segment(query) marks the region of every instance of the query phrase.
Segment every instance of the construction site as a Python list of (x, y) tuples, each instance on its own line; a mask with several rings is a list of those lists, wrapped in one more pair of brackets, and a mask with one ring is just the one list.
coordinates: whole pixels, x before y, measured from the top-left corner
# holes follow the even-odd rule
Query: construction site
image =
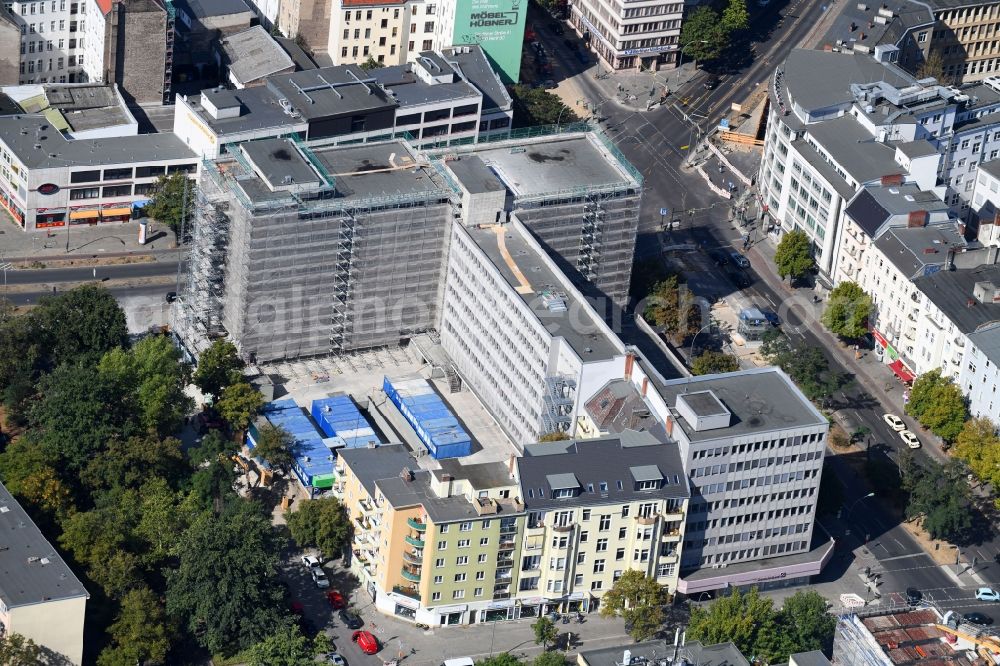
[(904, 608), (896, 612), (877, 611), (872, 613), (843, 615), (839, 617), (834, 642), (833, 663), (856, 666), (974, 666), (1000, 663), (1000, 639), (993, 635), (994, 630), (964, 623), (954, 611), (942, 614), (932, 607)]
[[(643, 179), (604, 136), (583, 124), (552, 135), (528, 135), (433, 153), (417, 152), (405, 140), (337, 147), (310, 145), (293, 136), (228, 145), (219, 159), (204, 161), (194, 201), (192, 241), (184, 285), (174, 311), (174, 328), (194, 357), (214, 338), (227, 337), (249, 362), (276, 361), (403, 345), (414, 336), (438, 328), (453, 224), (507, 223), (515, 214), (532, 232), (570, 280), (589, 295), (622, 304), (627, 296)], [(469, 197), (489, 191), (493, 201), (489, 220), (479, 219)], [(458, 164), (470, 154), (479, 158), (481, 171), (471, 186)]]

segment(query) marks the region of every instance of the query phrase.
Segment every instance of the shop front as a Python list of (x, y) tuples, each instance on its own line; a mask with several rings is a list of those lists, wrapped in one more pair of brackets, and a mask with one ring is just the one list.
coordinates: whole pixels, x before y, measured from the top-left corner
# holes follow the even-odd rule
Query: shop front
[(412, 599), (402, 595), (394, 593), (389, 595), (394, 602), (394, 607), (393, 612), (395, 616), (411, 621), (416, 621), (416, 615), (420, 605), (418, 600)]
[(463, 619), (468, 608), (467, 605), (462, 605), (448, 606), (435, 609), (435, 613), (437, 618), (437, 624), (440, 626), (451, 626), (463, 624)]
[(871, 331), (875, 344), (874, 350), (876, 354), (903, 383), (910, 383), (915, 377), (915, 373), (910, 369), (897, 351), (889, 342), (885, 336), (872, 326)]
[(50, 209), (40, 208), (36, 210), (35, 227), (36, 229), (64, 227), (66, 223), (66, 217), (67, 213), (65, 209)]
[(74, 210), (70, 212), (70, 225), (85, 225), (83, 224), (93, 225), (98, 223), (100, 218), (100, 211), (95, 209), (91, 209), (89, 210)]
[(105, 223), (127, 222), (131, 219), (132, 213), (132, 208), (121, 204), (116, 204), (101, 210), (101, 221)]

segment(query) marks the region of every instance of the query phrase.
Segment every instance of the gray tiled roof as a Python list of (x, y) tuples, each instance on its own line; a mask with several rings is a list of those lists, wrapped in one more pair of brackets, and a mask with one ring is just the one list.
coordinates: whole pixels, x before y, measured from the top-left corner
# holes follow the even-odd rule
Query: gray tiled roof
[(483, 96), (482, 110), (484, 114), (492, 111), (509, 109), (512, 105), (512, 100), (501, 80), (491, 66), (481, 47), (477, 45), (458, 45), (447, 49), (441, 50), (446, 60), (459, 70), (461, 74), (482, 92)]
[(1000, 287), (1000, 265), (983, 265), (976, 268), (947, 271), (942, 271), (914, 280), (914, 284), (952, 322), (961, 333), (969, 334), (983, 324), (1000, 320), (1000, 304), (977, 302), (973, 296), (974, 285), (979, 282), (991, 282)]
[(4, 486), (0, 484), (0, 547), (0, 601), (9, 608), (36, 604), (52, 601), (89, 596), (82, 584), (56, 550), (46, 539), (25, 511)]
[[(676, 444), (659, 442), (647, 434), (649, 444), (642, 446), (625, 446), (619, 437), (556, 442), (527, 446), (523, 457), (516, 460), (521, 490), (521, 498), (529, 511), (586, 505), (615, 504), (646, 499), (673, 498), (685, 498), (689, 496), (688, 485)], [(660, 489), (637, 491), (631, 468), (653, 466), (662, 474), (663, 482)], [(552, 476), (561, 479), (563, 475), (573, 476), (578, 481), (581, 492), (571, 498), (553, 498)]]
[(268, 33), (262, 26), (257, 25), (245, 30), (228, 36), (222, 39), (220, 46), (229, 62), (229, 69), (233, 76), (242, 84), (257, 80), (293, 67), (294, 63), (291, 57)]
[(1000, 322), (996, 322), (984, 326), (968, 335), (970, 342), (986, 356), (989, 360), (1000, 366)]
[(792, 49), (784, 64), (784, 84), (792, 101), (810, 111), (852, 102), (854, 98), (850, 89), (851, 83), (869, 83), (883, 80), (892, 85), (902, 87), (912, 84), (913, 78), (900, 71), (891, 70), (874, 60), (870, 55), (860, 54), (847, 55), (840, 53), (802, 49)]
[(920, 276), (927, 270), (934, 270), (947, 262), (950, 248), (964, 249), (966, 242), (953, 225), (912, 228), (902, 227), (890, 230), (874, 241), (874, 246), (908, 278)]

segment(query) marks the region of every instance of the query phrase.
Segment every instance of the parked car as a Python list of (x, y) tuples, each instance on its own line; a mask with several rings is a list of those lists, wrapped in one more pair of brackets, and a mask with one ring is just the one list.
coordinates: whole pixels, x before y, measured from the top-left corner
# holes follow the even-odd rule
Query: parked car
[(920, 442), (914, 433), (908, 430), (903, 430), (899, 432), (899, 434), (902, 440), (906, 443), (909, 448), (913, 449), (917, 449), (921, 446)]
[(716, 265), (723, 266), (729, 263), (729, 256), (727, 252), (719, 249), (709, 251), (709, 255)]
[(761, 311), (765, 319), (773, 326), (777, 327), (781, 325), (781, 321), (779, 316), (773, 311), (761, 308)]
[(982, 587), (977, 589), (975, 597), (978, 600), (996, 602), (1000, 602), (1000, 592), (994, 590), (988, 587)]
[(314, 582), (318, 588), (323, 589), (329, 588), (330, 584), (329, 579), (321, 567), (314, 567), (311, 574)]
[(368, 655), (375, 655), (379, 650), (379, 645), (377, 639), (370, 632), (361, 630), (359, 631), (355, 631), (352, 635), (352, 641), (356, 643), (363, 652)]
[(742, 268), (749, 268), (750, 264), (749, 260), (742, 253), (735, 251), (730, 252), (730, 257), (734, 264)]
[(981, 626), (989, 626), (993, 624), (993, 620), (991, 617), (979, 612), (971, 612), (963, 615), (962, 618), (965, 622)]
[(740, 289), (744, 289), (751, 286), (751, 281), (749, 276), (744, 271), (736, 269), (730, 269), (727, 273), (727, 275), (732, 282)]
[(557, 22), (553, 22), (549, 24), (549, 28), (555, 35), (560, 36), (564, 34), (564, 30), (561, 24)]
[(166, 295), (165, 299), (167, 303), (174, 303), (177, 299), (177, 291), (168, 291)]
[(363, 626), (363, 622), (359, 616), (345, 609), (340, 611), (339, 616), (342, 622), (351, 630), (358, 629)]
[(898, 432), (906, 430), (906, 425), (900, 417), (892, 414), (884, 414), (883, 419), (886, 424), (895, 431)]
[(335, 666), (347, 666), (346, 661), (339, 653), (334, 652), (327, 654), (326, 663), (331, 664)]
[(343, 609), (347, 606), (341, 593), (335, 589), (331, 589), (326, 593), (326, 597), (330, 605), (333, 609)]
[(720, 81), (717, 76), (711, 75), (705, 81), (703, 85), (706, 90), (712, 90), (717, 87)]
[(918, 603), (922, 600), (922, 593), (917, 589), (912, 587), (908, 587), (905, 591), (906, 602), (911, 605), (914, 605)]
[(302, 564), (306, 566), (307, 568), (312, 569), (320, 567), (322, 563), (318, 557), (310, 555), (302, 555), (301, 560)]

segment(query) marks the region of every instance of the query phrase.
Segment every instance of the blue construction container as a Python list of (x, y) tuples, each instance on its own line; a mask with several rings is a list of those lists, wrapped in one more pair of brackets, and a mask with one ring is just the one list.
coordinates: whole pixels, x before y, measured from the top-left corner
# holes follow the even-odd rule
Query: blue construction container
[(416, 433), (430, 454), (436, 459), (460, 457), (472, 454), (472, 439), (461, 425), (441, 398), (427, 382), (420, 378), (401, 380), (391, 380), (386, 375), (383, 380), (383, 389), (389, 399), (398, 409)]
[(377, 445), (382, 443), (368, 420), (360, 411), (350, 396), (345, 394), (314, 400), (311, 405), (311, 415), (324, 433), (329, 437), (340, 437), (347, 448), (364, 448), (373, 443)]
[[(263, 417), (272, 425), (283, 429), (293, 437), (292, 448), (294, 454), (293, 471), (303, 486), (307, 488), (330, 488), (333, 483), (333, 464), (331, 452), (305, 412), (291, 398), (268, 403), (262, 410)], [(246, 444), (251, 451), (255, 448), (259, 434), (254, 424), (247, 431)]]

